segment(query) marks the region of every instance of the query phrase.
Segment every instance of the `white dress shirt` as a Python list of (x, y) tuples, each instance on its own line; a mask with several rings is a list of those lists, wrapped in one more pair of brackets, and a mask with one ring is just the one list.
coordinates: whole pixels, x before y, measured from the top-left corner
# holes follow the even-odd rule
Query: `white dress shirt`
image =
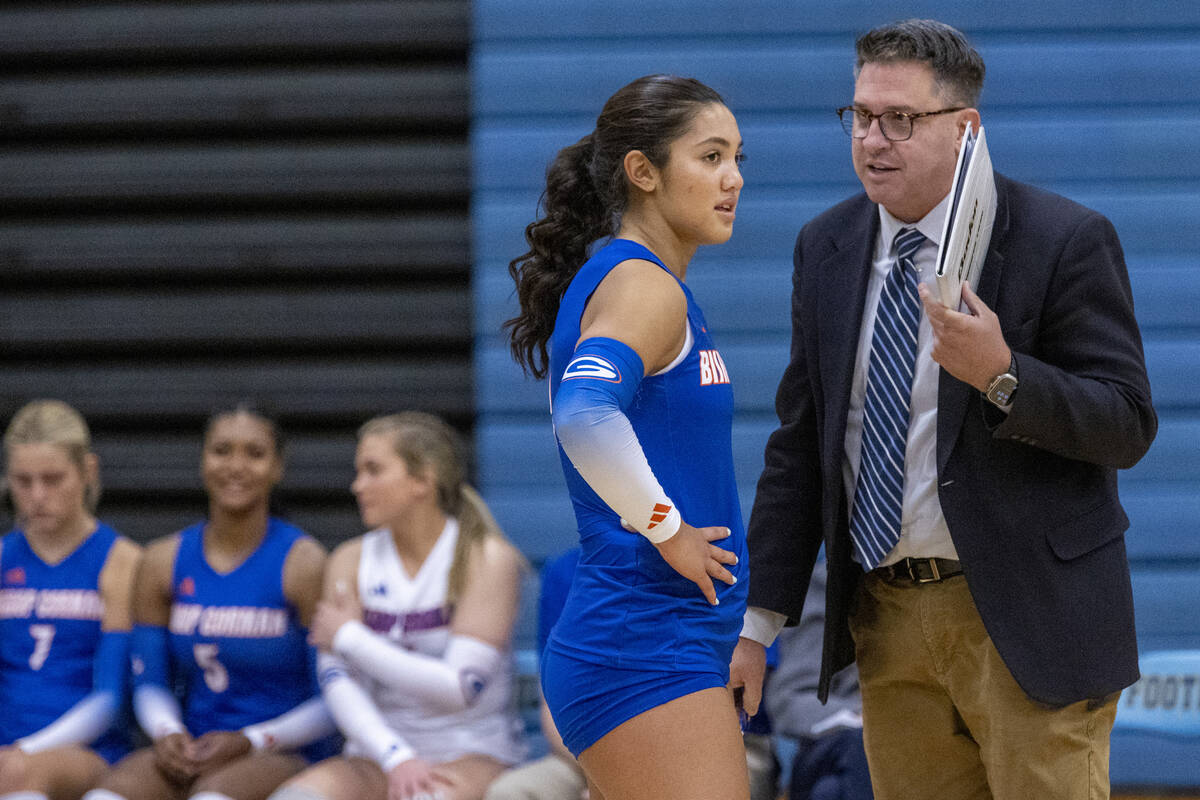
[[(932, 329), (923, 309), (920, 317), (905, 458), (905, 477), (899, 541), (880, 564), (886, 566), (907, 557), (922, 558), (934, 557), (957, 560), (958, 556), (950, 536), (937, 493), (937, 402), (940, 367), (932, 358)], [(914, 226), (897, 219), (879, 205), (880, 229), (875, 241), (870, 275), (865, 299), (847, 419), (843, 471), (848, 517), (853, 504), (861, 451), (866, 382), (877, 307), (884, 279), (896, 259), (892, 240), (901, 228)], [(935, 263), (948, 203), (948, 196), (914, 225), (927, 238), (913, 258), (922, 282), (928, 284), (937, 296)], [(741, 635), (768, 646), (786, 622), (786, 615), (751, 606), (747, 611)]]

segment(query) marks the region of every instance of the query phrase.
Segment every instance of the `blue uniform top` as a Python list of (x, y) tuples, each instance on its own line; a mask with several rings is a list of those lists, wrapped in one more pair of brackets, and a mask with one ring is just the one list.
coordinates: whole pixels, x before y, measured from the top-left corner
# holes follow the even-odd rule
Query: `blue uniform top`
[[(119, 534), (101, 522), (95, 531), (59, 564), (49, 565), (32, 550), (23, 531), (14, 529), (0, 542), (0, 746), (40, 730), (56, 720), (95, 689), (95, 659), (102, 635), (101, 626), (103, 607), (99, 592), (99, 575)], [(111, 762), (130, 750), (128, 726), (117, 725), (90, 745)]]
[(545, 563), (541, 571), (537, 633), (537, 651), (539, 655), (545, 650), (551, 631), (561, 615), (578, 563), (580, 552), (579, 547), (573, 547)]
[(234, 730), (282, 715), (319, 693), (306, 635), (283, 589), (283, 565), (292, 545), (306, 533), (287, 523), (272, 517), (261, 545), (242, 563), (227, 574), (216, 573), (203, 554), (204, 522), (182, 530), (171, 583), (173, 596), (168, 633), (172, 680), (183, 688), (183, 724), (194, 737), (213, 730)]
[[(687, 321), (695, 342), (683, 361), (662, 375), (643, 377), (627, 415), (653, 472), (688, 524), (696, 527), (727, 526), (732, 536), (714, 543), (737, 554), (740, 563), (729, 568), (739, 581), (731, 586), (714, 580), (720, 605), (711, 607), (695, 584), (676, 573), (644, 536), (622, 529), (619, 516), (596, 495), (559, 446), (560, 458), (577, 519), (582, 553), (563, 614), (551, 634), (549, 646), (581, 660), (623, 668), (728, 672), (729, 659), (741, 628), (749, 582), (745, 532), (735, 480), (731, 438), (733, 395), (728, 373), (688, 287), (679, 282), (687, 301)], [(616, 239), (597, 252), (580, 269), (562, 298), (550, 344), (550, 390), (552, 398), (580, 337), (580, 321), (589, 298), (614, 266), (629, 259), (645, 259), (669, 270), (648, 248), (628, 240)]]

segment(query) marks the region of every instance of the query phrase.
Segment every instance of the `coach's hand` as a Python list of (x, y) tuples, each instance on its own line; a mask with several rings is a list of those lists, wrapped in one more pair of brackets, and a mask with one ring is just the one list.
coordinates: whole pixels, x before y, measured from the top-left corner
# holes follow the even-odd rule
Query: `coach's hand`
[(739, 637), (731, 658), (729, 688), (736, 698), (740, 694), (740, 710), (744, 712), (747, 719), (757, 714), (761, 700), (766, 666), (765, 649), (762, 644), (744, 637)]
[(1011, 352), (1005, 342), (998, 317), (971, 289), (967, 282), (962, 285), (962, 298), (970, 313), (963, 313), (943, 306), (923, 282), (917, 287), (933, 333), (932, 358), (951, 375), (981, 391), (985, 391), (993, 378), (1007, 370), (1010, 364)]
[(718, 605), (718, 600), (713, 582), (714, 578), (730, 585), (736, 583), (736, 578), (724, 565), (733, 565), (738, 562), (735, 554), (710, 543), (725, 538), (731, 534), (731, 529), (724, 527), (695, 528), (682, 521), (679, 530), (670, 538), (655, 545), (661, 555), (676, 572), (696, 584), (711, 605)]

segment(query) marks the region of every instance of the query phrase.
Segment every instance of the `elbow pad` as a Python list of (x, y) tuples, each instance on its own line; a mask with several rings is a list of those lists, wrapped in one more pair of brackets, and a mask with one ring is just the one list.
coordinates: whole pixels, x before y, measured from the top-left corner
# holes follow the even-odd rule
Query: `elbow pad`
[(668, 540), (677, 532), (682, 522), (679, 511), (665, 493), (652, 471), (625, 411), (631, 405), (644, 373), (643, 361), (631, 347), (615, 339), (596, 337), (581, 342), (564, 371), (552, 404), (554, 430), (564, 452), (587, 483), (608, 506), (630, 525), (654, 544)]

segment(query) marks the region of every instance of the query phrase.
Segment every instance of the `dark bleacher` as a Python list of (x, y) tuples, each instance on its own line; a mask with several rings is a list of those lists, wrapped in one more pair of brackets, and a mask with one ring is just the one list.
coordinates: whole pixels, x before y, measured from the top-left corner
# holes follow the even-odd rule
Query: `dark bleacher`
[[(746, 144), (745, 186), (730, 244), (700, 249), (687, 280), (703, 306), (734, 382), (737, 411), (733, 444), (745, 512), (749, 511), (765, 438), (774, 425), (773, 396), (787, 357), (791, 250), (796, 232), (808, 219), (858, 189), (849, 160), (849, 145), (832, 111), (852, 96), (853, 38), (874, 24), (913, 15), (940, 18), (968, 32), (989, 65), (981, 108), (994, 163), (1006, 175), (1062, 193), (1111, 217), (1125, 247), (1161, 428), (1155, 445), (1141, 464), (1121, 476), (1122, 495), (1133, 524), (1126, 539), (1132, 562), (1141, 648), (1200, 648), (1200, 451), (1200, 399), (1200, 268), (1200, 164), (1191, 154), (1190, 133), (1200, 126), (1200, 4), (1172, 3), (1131, 5), (1121, 0), (1097, 0), (1083, 14), (1073, 3), (1018, 0), (998, 6), (941, 1), (861, 3), (839, 0), (816, 4), (769, 0), (739, 3), (619, 0), (569, 11), (550, 0), (477, 0), (474, 10), (472, 149), (478, 452), (482, 485), (509, 532), (536, 561), (568, 547), (575, 535), (549, 427), (545, 384), (524, 379), (509, 357), (498, 326), (516, 311), (505, 264), (525, 250), (522, 228), (533, 219), (546, 165), (558, 149), (588, 132), (604, 99), (624, 83), (650, 71), (693, 75), (722, 91), (736, 115)], [(1136, 778), (1127, 768), (1145, 740), (1114, 749), (1114, 781)]]
[(6, 5), (0, 12), (0, 381), (0, 419), (32, 397), (57, 396), (77, 406), (92, 423), (106, 488), (101, 514), (140, 541), (168, 532), (204, 513), (198, 475), (199, 432), (210, 411), (249, 398), (276, 410), (291, 441), (289, 466), (280, 495), (280, 507), (330, 545), (361, 529), (348, 491), (356, 426), (373, 414), (414, 407), (442, 414), (469, 436), (473, 423), (469, 273), (469, 5), (466, 1), (327, 2), (57, 3)]

